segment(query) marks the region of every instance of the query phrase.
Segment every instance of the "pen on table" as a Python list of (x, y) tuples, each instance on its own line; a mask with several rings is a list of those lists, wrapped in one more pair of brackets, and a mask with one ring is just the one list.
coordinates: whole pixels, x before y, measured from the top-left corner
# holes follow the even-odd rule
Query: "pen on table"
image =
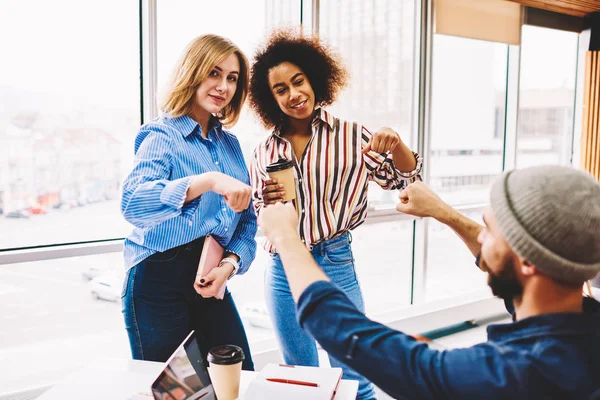
[(267, 381), (281, 383), (292, 384), (306, 386), (315, 387), (319, 387), (318, 383), (301, 381), (285, 379), (275, 378), (266, 378)]

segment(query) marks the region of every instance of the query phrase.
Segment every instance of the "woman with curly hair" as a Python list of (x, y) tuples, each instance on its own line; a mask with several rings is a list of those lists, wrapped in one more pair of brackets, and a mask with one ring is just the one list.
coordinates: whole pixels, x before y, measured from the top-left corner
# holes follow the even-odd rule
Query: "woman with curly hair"
[[(385, 128), (373, 134), (361, 124), (338, 119), (321, 107), (332, 105), (340, 91), (347, 83), (347, 73), (338, 56), (316, 37), (304, 37), (289, 31), (274, 33), (266, 44), (255, 56), (250, 83), (250, 104), (265, 126), (273, 131), (255, 150), (250, 168), (254, 204), (257, 214), (265, 206), (282, 200), (285, 194), (282, 184), (269, 178), (266, 167), (282, 158), (293, 162), (296, 181), (296, 205), (299, 216), (299, 233), (303, 241), (326, 274), (342, 289), (359, 309), (364, 312), (363, 298), (356, 276), (352, 251), (350, 231), (365, 221), (367, 210), (367, 190), (369, 181), (374, 181), (386, 190), (401, 189), (417, 178), (422, 166), (420, 157), (409, 149), (392, 129)], [(302, 330), (295, 317), (295, 306), (281, 262), (274, 247), (267, 241), (265, 247), (272, 257), (265, 278), (266, 301), (273, 319), (285, 362), (289, 364), (318, 366), (318, 356), (315, 340)], [(363, 377), (335, 359), (330, 358), (331, 364), (344, 368), (344, 378), (360, 380), (359, 399), (374, 398), (373, 386)]]

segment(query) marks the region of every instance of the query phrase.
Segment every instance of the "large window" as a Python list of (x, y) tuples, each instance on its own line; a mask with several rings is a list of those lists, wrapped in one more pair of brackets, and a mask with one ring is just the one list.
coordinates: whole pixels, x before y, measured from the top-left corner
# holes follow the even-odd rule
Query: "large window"
[(571, 158), (574, 118), (576, 61), (578, 34), (530, 26), (524, 26), (522, 33), (518, 131), (517, 148), (517, 167), (548, 164), (570, 164)]
[(118, 203), (121, 180), (131, 164), (133, 136), (140, 121), (138, 21), (138, 3), (113, 0), (93, 3), (70, 0), (44, 1), (27, 0), (5, 4), (0, 15), (0, 52), (3, 56), (0, 66), (0, 220), (0, 249), (124, 237), (130, 228), (120, 215)]

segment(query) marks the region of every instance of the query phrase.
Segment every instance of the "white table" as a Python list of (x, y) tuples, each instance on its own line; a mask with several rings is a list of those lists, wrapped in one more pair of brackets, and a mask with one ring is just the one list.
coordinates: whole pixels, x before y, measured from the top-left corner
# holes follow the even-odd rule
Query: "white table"
[[(101, 358), (96, 360), (88, 366), (74, 373), (61, 382), (57, 384), (40, 396), (37, 400), (68, 400), (72, 399), (101, 400), (126, 400), (137, 394), (147, 394), (151, 400), (150, 385), (164, 367), (164, 363), (123, 359)], [(358, 387), (358, 381), (341, 380), (335, 400), (352, 400), (356, 398)], [(258, 372), (242, 371), (240, 386), (240, 397), (244, 393), (251, 381), (257, 376)]]

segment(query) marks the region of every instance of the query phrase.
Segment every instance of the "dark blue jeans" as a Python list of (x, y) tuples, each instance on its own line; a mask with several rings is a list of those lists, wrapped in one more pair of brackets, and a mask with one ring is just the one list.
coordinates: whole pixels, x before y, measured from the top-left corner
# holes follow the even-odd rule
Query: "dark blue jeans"
[(202, 298), (194, 289), (193, 285), (203, 243), (203, 237), (187, 244), (151, 256), (133, 267), (127, 272), (122, 293), (123, 312), (133, 358), (138, 359), (165, 362), (191, 331), (195, 330), (205, 363), (208, 351), (211, 347), (223, 344), (233, 344), (242, 348), (246, 357), (241, 368), (247, 370), (254, 370), (253, 363), (245, 331), (230, 292), (227, 290), (223, 301), (212, 298)]

